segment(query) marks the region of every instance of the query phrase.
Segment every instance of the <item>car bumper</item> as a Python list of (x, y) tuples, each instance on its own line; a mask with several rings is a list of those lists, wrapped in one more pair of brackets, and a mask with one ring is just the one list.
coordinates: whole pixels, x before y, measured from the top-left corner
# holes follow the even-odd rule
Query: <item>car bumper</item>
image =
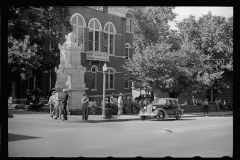
[(150, 116), (153, 117), (158, 115), (156, 114), (152, 114), (154, 113), (148, 114), (141, 114), (143, 113), (137, 115), (142, 116)]

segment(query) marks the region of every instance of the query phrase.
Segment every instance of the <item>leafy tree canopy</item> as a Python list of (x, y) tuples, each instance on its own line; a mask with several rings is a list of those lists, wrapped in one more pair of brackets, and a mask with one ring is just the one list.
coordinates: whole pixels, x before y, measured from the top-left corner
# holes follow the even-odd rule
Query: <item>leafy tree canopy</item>
[[(22, 79), (24, 79), (31, 75), (30, 70), (47, 70), (53, 67), (58, 62), (59, 58), (59, 54), (58, 45), (59, 41), (62, 36), (61, 32), (64, 28), (67, 31), (71, 31), (71, 26), (68, 18), (70, 14), (68, 7), (64, 6), (29, 6), (25, 7), (13, 6), (8, 6), (8, 31), (9, 43), (11, 40), (11, 43), (18, 41), (20, 43), (18, 45), (22, 45), (22, 43), (26, 41), (28, 48), (36, 48), (37, 50), (29, 50), (34, 52), (27, 56), (34, 59), (34, 63), (29, 62), (21, 56), (18, 57), (20, 62), (21, 61), (27, 65), (21, 66), (25, 68), (18, 68), (19, 66), (12, 60), (8, 61), (12, 71), (22, 74)], [(18, 47), (10, 48), (15, 45), (9, 45), (8, 57), (15, 57), (16, 53), (26, 54), (30, 52), (24, 52), (21, 50), (17, 51)], [(27, 39), (25, 38), (27, 35)]]
[(125, 64), (124, 67), (128, 73), (129, 79), (134, 82), (135, 88), (142, 88), (156, 92), (165, 92), (174, 93), (177, 95), (184, 92), (204, 93), (206, 88), (213, 87), (215, 84), (216, 80), (222, 79), (224, 75), (231, 76), (232, 66), (232, 17), (226, 20), (224, 17), (216, 16), (212, 16), (211, 13), (204, 15), (197, 20), (192, 15), (177, 24), (179, 31), (170, 30), (166, 22), (173, 20), (176, 15), (172, 11), (173, 7), (135, 7), (134, 10), (135, 14), (134, 19), (135, 33), (134, 38), (135, 54), (133, 60), (129, 59)]

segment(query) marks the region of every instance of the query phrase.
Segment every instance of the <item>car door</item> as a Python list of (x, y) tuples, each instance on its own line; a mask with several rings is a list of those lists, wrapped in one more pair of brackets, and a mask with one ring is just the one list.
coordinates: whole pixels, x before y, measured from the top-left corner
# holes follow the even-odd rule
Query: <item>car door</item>
[(171, 100), (167, 100), (166, 107), (165, 109), (168, 114), (173, 114), (173, 101)]

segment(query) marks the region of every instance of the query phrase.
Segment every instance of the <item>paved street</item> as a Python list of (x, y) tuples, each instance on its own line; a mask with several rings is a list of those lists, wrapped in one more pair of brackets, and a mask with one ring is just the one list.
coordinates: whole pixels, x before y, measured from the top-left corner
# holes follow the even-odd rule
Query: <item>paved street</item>
[[(115, 157), (164, 157), (168, 156), (175, 157), (192, 157), (196, 156), (207, 157), (220, 157), (227, 156), (232, 157), (233, 149), (233, 116), (211, 116), (207, 117), (189, 116), (182, 117), (181, 121), (174, 118), (168, 118), (163, 121), (156, 121), (156, 119), (148, 119), (142, 122), (137, 115), (126, 118), (123, 116), (117, 120), (112, 120), (101, 121), (101, 116), (89, 115), (90, 122), (82, 122), (81, 116), (73, 115), (69, 116), (69, 120), (64, 122), (60, 120), (51, 120), (48, 114), (14, 114), (14, 118), (8, 118), (8, 132), (9, 136), (8, 151), (9, 157), (106, 157), (110, 156)], [(166, 128), (171, 130), (174, 133), (166, 132)]]

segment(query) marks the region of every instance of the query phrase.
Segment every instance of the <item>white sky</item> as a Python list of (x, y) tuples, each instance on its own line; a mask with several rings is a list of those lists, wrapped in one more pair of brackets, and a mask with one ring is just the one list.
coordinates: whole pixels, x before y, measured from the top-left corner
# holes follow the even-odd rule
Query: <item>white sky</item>
[[(177, 7), (172, 11), (178, 14), (178, 16), (176, 16), (175, 21), (180, 22), (178, 21), (182, 21), (184, 18), (188, 18), (190, 14), (196, 17), (196, 19), (197, 19), (203, 15), (205, 15), (210, 11), (211, 11), (212, 15), (221, 16), (223, 16), (227, 18), (233, 15), (233, 7)], [(171, 29), (178, 29), (175, 26), (175, 22), (171, 22), (167, 23), (169, 24)]]

